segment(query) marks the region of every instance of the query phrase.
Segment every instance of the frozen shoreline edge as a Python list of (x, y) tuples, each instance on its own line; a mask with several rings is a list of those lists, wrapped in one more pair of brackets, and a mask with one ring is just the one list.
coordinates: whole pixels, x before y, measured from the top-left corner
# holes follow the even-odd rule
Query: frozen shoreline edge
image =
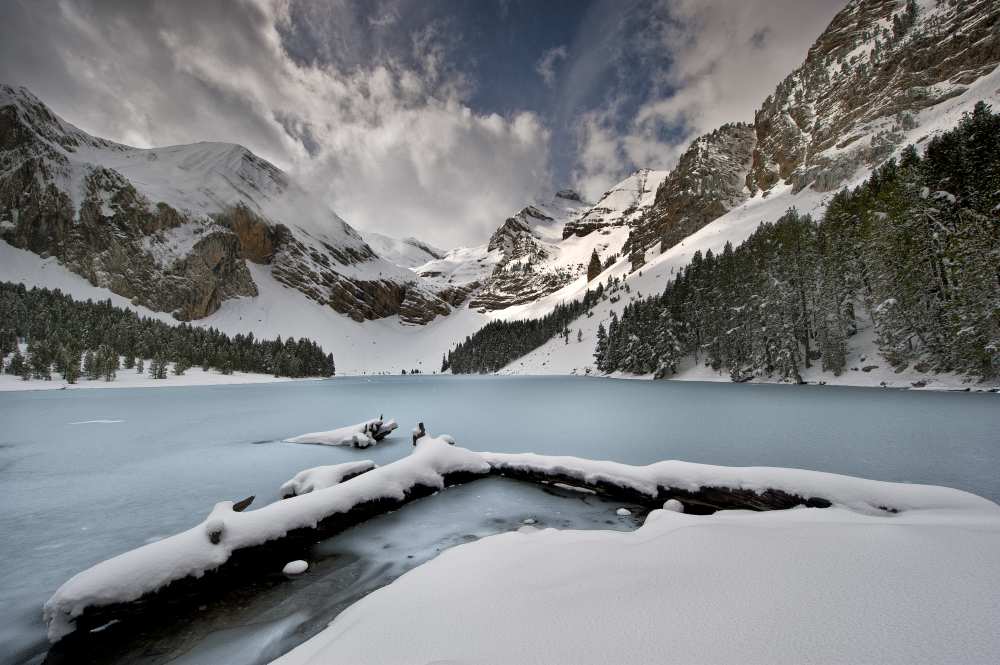
[(523, 454), (477, 453), (454, 446), (441, 438), (425, 440), (410, 456), (330, 487), (245, 512), (234, 512), (232, 502), (219, 502), (205, 521), (190, 530), (122, 554), (83, 571), (62, 585), (44, 606), (51, 642), (73, 635), (75, 644), (90, 637), (90, 631), (123, 614), (135, 614), (135, 600), (155, 617), (158, 601), (194, 597), (217, 585), (224, 585), (300, 556), (303, 546), (444, 488), (493, 474), (545, 482), (566, 482), (656, 509), (669, 499), (678, 499), (696, 515), (732, 508), (762, 511), (797, 507), (842, 507), (862, 515), (889, 518), (910, 511), (947, 511), (985, 515), (1000, 522), (1000, 506), (974, 494), (942, 487), (883, 482), (812, 471), (763, 467), (723, 467), (671, 461), (639, 466), (579, 458)]

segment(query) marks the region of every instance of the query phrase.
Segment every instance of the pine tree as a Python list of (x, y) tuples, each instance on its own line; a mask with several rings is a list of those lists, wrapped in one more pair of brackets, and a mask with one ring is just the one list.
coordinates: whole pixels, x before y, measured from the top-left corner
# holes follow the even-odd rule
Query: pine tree
[(144, 358), (139, 358), (136, 363), (135, 368), (137, 374), (143, 374), (145, 370), (144, 365)]
[(6, 370), (8, 374), (20, 376), (23, 372), (26, 364), (25, 359), (19, 348), (15, 347), (15, 348)]
[(600, 259), (595, 248), (592, 252), (589, 262), (587, 272), (587, 279), (588, 283), (592, 281), (602, 273), (602, 267)]
[(63, 347), (61, 351), (62, 359), (62, 372), (64, 380), (69, 384), (75, 384), (80, 376), (80, 356), (76, 351)]
[(83, 373), (91, 380), (95, 380), (99, 378), (99, 373), (94, 352), (89, 349), (84, 353), (83, 368)]
[(594, 354), (595, 364), (598, 370), (605, 372), (610, 371), (607, 360), (608, 338), (606, 329), (602, 321), (598, 326), (596, 334), (596, 344)]

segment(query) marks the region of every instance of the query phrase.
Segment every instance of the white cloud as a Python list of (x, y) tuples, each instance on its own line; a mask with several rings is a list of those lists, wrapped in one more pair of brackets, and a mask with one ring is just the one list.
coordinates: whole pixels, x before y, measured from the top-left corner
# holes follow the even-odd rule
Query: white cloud
[(558, 62), (567, 58), (567, 51), (565, 46), (558, 46), (546, 50), (536, 65), (536, 71), (543, 80), (547, 86), (551, 87), (555, 84), (556, 74), (555, 70)]
[(441, 246), (480, 242), (506, 217), (547, 183), (548, 133), (539, 118), (531, 113), (481, 114), (468, 107), (469, 80), (451, 67), (439, 27), (433, 23), (411, 36), (405, 60), (378, 52), (362, 66), (343, 66), (291, 57), (282, 38), (292, 19), (288, 2), (243, 0), (238, 8), (213, 2), (165, 3), (151, 7), (63, 2), (33, 16), (34, 6), (19, 7), (22, 28), (36, 32), (0, 49), (4, 77), (15, 69), (19, 79), (66, 118), (99, 135), (142, 146), (217, 140), (241, 143), (294, 174), (353, 225), (396, 235), (416, 235)]

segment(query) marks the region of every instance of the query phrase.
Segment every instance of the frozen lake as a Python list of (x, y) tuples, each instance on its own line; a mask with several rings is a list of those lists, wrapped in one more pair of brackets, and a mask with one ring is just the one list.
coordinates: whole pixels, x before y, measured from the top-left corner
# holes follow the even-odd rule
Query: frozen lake
[[(820, 387), (631, 381), (562, 377), (425, 377), (356, 377), (280, 384), (115, 390), (44, 391), (0, 394), (0, 599), (0, 663), (36, 661), (44, 649), (41, 605), (57, 586), (84, 567), (156, 538), (183, 530), (202, 520), (216, 501), (256, 495), (255, 507), (277, 499), (278, 487), (302, 468), (357, 459), (388, 463), (410, 452), (409, 429), (421, 419), (432, 434), (451, 433), (460, 445), (478, 450), (567, 454), (641, 464), (669, 458), (715, 464), (801, 467), (880, 479), (949, 485), (1000, 501), (1000, 398), (996, 395)], [(259, 601), (245, 616), (257, 628), (235, 627), (213, 615), (205, 618), (220, 631), (206, 639), (203, 631), (177, 652), (183, 662), (250, 662), (314, 631), (322, 618), (447, 546), (516, 526), (525, 518), (560, 527), (632, 528), (634, 524), (615, 518), (612, 506), (594, 498), (565, 496), (509, 481), (489, 480), (450, 490), (344, 534), (316, 555), (322, 561), (315, 575), (262, 593), (274, 596), (269, 603)], [(401, 422), (400, 434), (367, 451), (282, 443), (280, 439), (372, 418), (382, 413)], [(288, 594), (297, 594), (316, 613), (298, 613)], [(247, 645), (246, 655), (219, 651), (235, 643)], [(352, 565), (349, 584), (336, 576)]]

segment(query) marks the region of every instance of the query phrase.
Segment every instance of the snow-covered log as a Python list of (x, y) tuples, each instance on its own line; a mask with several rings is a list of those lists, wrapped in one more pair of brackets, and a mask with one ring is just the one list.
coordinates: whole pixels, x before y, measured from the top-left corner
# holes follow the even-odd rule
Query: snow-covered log
[(568, 456), (553, 456), (530, 453), (485, 453), (479, 453), (497, 475), (582, 486), (609, 495), (657, 508), (670, 499), (679, 499), (687, 513), (709, 513), (722, 509), (770, 510), (791, 508), (802, 505), (813, 507), (843, 506), (864, 514), (896, 513), (919, 508), (949, 508), (964, 509), (972, 505), (989, 508), (998, 508), (993, 502), (962, 491), (942, 487), (883, 482), (829, 473), (797, 469), (766, 467), (726, 467), (671, 460), (640, 466)]
[(375, 469), (377, 465), (371, 460), (360, 461), (314, 467), (301, 471), (281, 486), (280, 491), (281, 498), (287, 498), (330, 487)]
[[(403, 459), (339, 483), (246, 512), (234, 512), (232, 502), (218, 503), (206, 520), (190, 530), (102, 562), (67, 581), (44, 606), (51, 640), (56, 641), (80, 628), (91, 629), (118, 617), (134, 619), (137, 612), (162, 613), (167, 601), (246, 581), (246, 576), (279, 569), (289, 561), (307, 558), (308, 549), (317, 540), (449, 485), (495, 474), (548, 482), (559, 482), (625, 498), (656, 508), (647, 519), (648, 524), (695, 517), (658, 508), (673, 499), (670, 508), (689, 513), (709, 513), (722, 508), (764, 510), (805, 506), (832, 507), (823, 511), (808, 510), (774, 511), (768, 514), (803, 514), (805, 518), (773, 518), (775, 526), (789, 525), (804, 532), (844, 521), (858, 527), (928, 524), (937, 538), (971, 537), (960, 528), (964, 523), (983, 533), (990, 547), (979, 550), (983, 557), (1000, 549), (1000, 507), (990, 501), (955, 489), (875, 481), (813, 471), (760, 467), (724, 467), (668, 461), (643, 466), (533, 454), (477, 453), (455, 446), (451, 437), (426, 437)], [(737, 529), (723, 531), (713, 542), (720, 552), (755, 546)], [(913, 543), (898, 551), (892, 550), (892, 538), (872, 550), (859, 536), (851, 545), (871, 554), (908, 556)], [(609, 549), (626, 543), (619, 534), (579, 537), (605, 539)], [(744, 510), (712, 516), (727, 524), (751, 513)], [(599, 598), (580, 598), (580, 607), (600, 607)], [(547, 555), (554, 561), (573, 559), (573, 551)], [(649, 558), (662, 568), (663, 551), (649, 551)], [(452, 603), (449, 607), (468, 610), (469, 603)], [(673, 590), (663, 588), (659, 596), (670, 599)], [(965, 545), (974, 553), (980, 545), (971, 541)], [(761, 550), (762, 561), (777, 555)], [(343, 464), (330, 477), (347, 472)], [(596, 579), (597, 566), (586, 574)], [(791, 574), (805, 574), (798, 568), (791, 568)], [(838, 561), (825, 561), (836, 569)], [(994, 572), (1000, 581), (1000, 564)], [(828, 512), (833, 518), (817, 517)], [(710, 548), (703, 555), (715, 556)]]
[(373, 419), (363, 422), (327, 431), (309, 433), (286, 439), (286, 442), (338, 446), (352, 446), (356, 448), (366, 448), (382, 440), (398, 427), (396, 421), (392, 419), (385, 421), (381, 419)]
[[(80, 627), (91, 629), (115, 618), (164, 609), (157, 605), (157, 592), (162, 591), (161, 599), (192, 593), (192, 588), (225, 583), (227, 572), (236, 579), (227, 581), (237, 584), (262, 571), (280, 570), (287, 561), (304, 558), (311, 544), (375, 515), (383, 513), (445, 487), (490, 473), (488, 464), (477, 454), (439, 439), (427, 438), (409, 456), (336, 485), (272, 503), (257, 510), (234, 512), (231, 500), (218, 503), (203, 522), (189, 530), (114, 557), (81, 572), (62, 585), (43, 606), (50, 641), (58, 641)], [(127, 605), (142, 598), (142, 608)]]

